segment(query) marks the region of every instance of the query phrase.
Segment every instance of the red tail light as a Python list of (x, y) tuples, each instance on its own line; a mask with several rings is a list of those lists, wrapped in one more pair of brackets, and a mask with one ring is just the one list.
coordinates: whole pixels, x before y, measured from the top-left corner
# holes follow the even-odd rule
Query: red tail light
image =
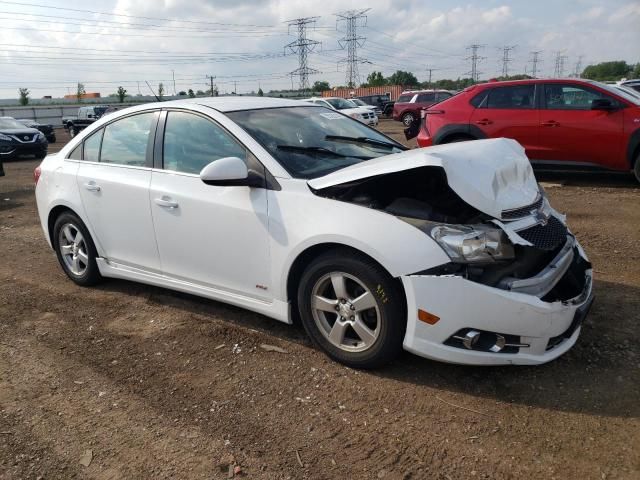
[(38, 182), (41, 175), (41, 168), (42, 167), (38, 166), (34, 169), (34, 182), (36, 186)]

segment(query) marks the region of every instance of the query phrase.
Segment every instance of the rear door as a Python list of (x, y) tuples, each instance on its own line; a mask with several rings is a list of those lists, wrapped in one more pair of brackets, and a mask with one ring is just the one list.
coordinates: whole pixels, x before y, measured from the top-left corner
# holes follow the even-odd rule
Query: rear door
[(515, 139), (524, 147), (529, 158), (536, 159), (539, 151), (539, 111), (536, 107), (535, 97), (536, 91), (536, 84), (520, 84), (493, 88), (489, 89), (479, 105), (473, 112), (470, 121), (471, 125), (478, 127), (490, 138), (497, 138), (502, 137)]
[(149, 187), (151, 179), (152, 146), (159, 112), (144, 112), (118, 119), (97, 131), (84, 141), (84, 150), (76, 178), (82, 201), (90, 226), (107, 259), (113, 262), (134, 267), (158, 271), (160, 267), (149, 203)]
[(563, 162), (575, 164), (584, 163), (615, 167), (616, 161), (623, 158), (624, 138), (624, 113), (622, 108), (613, 111), (591, 110), (592, 100), (605, 98), (622, 107), (619, 101), (599, 90), (577, 83), (549, 83), (544, 84), (543, 107), (540, 119), (541, 124), (540, 151), (536, 159), (548, 161)]

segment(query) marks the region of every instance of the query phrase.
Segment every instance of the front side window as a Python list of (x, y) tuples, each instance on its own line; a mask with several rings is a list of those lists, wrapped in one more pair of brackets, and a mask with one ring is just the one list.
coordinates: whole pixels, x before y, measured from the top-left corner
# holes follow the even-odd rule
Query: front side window
[(132, 166), (146, 166), (146, 154), (149, 141), (149, 135), (152, 129), (156, 116), (156, 112), (150, 112), (137, 115), (130, 116), (114, 122), (106, 126), (104, 130), (104, 137), (102, 143), (100, 162)]
[(315, 178), (356, 163), (405, 150), (406, 148), (388, 137), (356, 120), (325, 108), (299, 106), (291, 107), (249, 110), (230, 112), (226, 115), (247, 132), (258, 142), (295, 178)]
[(487, 108), (494, 109), (530, 109), (534, 108), (535, 85), (518, 85), (516, 86), (498, 87), (490, 90), (488, 95)]
[(570, 84), (546, 84), (544, 88), (546, 108), (549, 109), (572, 110), (591, 110), (592, 100), (600, 99), (611, 98), (596, 90), (578, 85)]
[(217, 159), (228, 157), (238, 157), (246, 161), (246, 150), (228, 133), (212, 121), (196, 114), (172, 111), (168, 113), (165, 129), (164, 142), (164, 157), (163, 169), (186, 173), (197, 174), (207, 165)]
[(100, 146), (104, 130), (105, 129), (101, 129), (93, 134), (89, 138), (84, 141), (84, 147), (83, 160), (87, 161), (98, 162), (99, 160)]

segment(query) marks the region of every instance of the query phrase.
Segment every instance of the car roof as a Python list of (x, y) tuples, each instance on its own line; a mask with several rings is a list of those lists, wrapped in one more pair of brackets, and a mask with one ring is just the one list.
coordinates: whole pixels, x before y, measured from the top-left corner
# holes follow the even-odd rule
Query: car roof
[(241, 110), (286, 107), (303, 106), (301, 100), (293, 100), (280, 98), (251, 96), (225, 96), (223, 97), (203, 97), (191, 99), (185, 99), (162, 102), (158, 104), (164, 107), (177, 107), (195, 104), (206, 106), (222, 112), (229, 112)]
[(538, 78), (534, 79), (526, 79), (502, 81), (490, 81), (476, 84), (466, 88), (476, 87), (485, 88), (490, 88), (496, 86), (523, 85), (524, 84), (553, 83), (571, 83), (592, 84), (599, 83), (592, 80), (575, 78)]

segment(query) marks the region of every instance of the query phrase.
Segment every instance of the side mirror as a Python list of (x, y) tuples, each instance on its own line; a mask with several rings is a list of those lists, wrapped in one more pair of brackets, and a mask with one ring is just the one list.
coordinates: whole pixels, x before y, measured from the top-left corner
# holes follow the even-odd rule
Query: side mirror
[(611, 111), (619, 109), (610, 99), (606, 98), (600, 98), (592, 100), (591, 107), (592, 110), (596, 110)]
[(237, 157), (226, 157), (214, 161), (205, 166), (200, 173), (200, 178), (206, 185), (223, 186), (237, 186), (260, 187), (264, 187), (264, 178), (256, 172), (248, 169), (244, 161)]

